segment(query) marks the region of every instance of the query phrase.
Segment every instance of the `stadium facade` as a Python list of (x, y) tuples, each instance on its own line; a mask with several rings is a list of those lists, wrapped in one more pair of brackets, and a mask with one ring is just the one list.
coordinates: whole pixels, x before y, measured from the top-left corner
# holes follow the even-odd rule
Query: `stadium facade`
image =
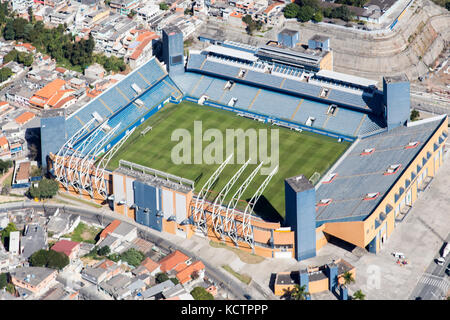
[[(308, 57), (278, 46), (251, 47), (237, 44), (214, 44), (201, 51), (191, 51), (188, 57), (180, 57), (183, 39), (179, 31), (170, 29), (163, 32), (163, 51), (165, 66), (153, 58), (86, 105), (69, 116), (60, 111), (47, 113), (41, 122), (42, 163), (61, 183), (61, 188), (101, 203), (108, 203), (115, 211), (153, 229), (189, 238), (195, 233), (201, 233), (212, 239), (265, 257), (306, 259), (313, 256), (333, 237), (377, 253), (390, 236), (395, 227), (433, 178), (442, 164), (444, 146), (448, 136), (448, 118), (444, 116), (409, 123), (409, 81), (404, 77), (385, 77), (381, 91), (375, 81), (322, 69), (313, 71), (302, 67)], [(352, 142), (351, 146), (315, 186), (300, 171), (298, 176), (285, 178), (285, 220), (282, 224), (265, 221), (254, 214), (252, 208), (270, 180), (269, 176), (243, 211), (223, 201), (228, 190), (222, 190), (218, 201), (208, 202), (205, 195), (209, 188), (220, 175), (224, 165), (220, 166), (204, 186), (195, 186), (193, 181), (122, 160), (118, 168), (112, 172), (106, 169), (108, 162), (137, 126), (163, 108), (167, 102), (179, 103), (184, 100), (218, 108), (273, 125), (300, 131), (304, 130)], [(221, 177), (229, 180), (228, 187), (232, 185), (234, 177)]]

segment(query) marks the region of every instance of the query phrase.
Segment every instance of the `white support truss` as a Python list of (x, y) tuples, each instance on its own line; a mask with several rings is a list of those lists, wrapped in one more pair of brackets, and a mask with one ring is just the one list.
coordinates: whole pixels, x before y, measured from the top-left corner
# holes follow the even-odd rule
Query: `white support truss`
[(211, 216), (212, 222), (214, 229), (217, 233), (222, 234), (223, 230), (222, 218), (220, 214), (222, 206), (223, 206), (223, 202), (230, 191), (243, 172), (251, 161), (251, 158), (245, 163), (240, 168), (227, 183), (220, 192), (213, 203), (213, 207)]
[[(89, 150), (80, 163), (80, 167), (78, 173), (78, 182), (77, 180), (78, 187), (88, 193), (92, 199), (93, 195), (92, 178), (91, 180), (92, 172), (96, 170), (94, 166), (95, 160), (97, 155), (101, 149), (114, 135), (120, 127), (121, 123), (119, 123), (113, 128), (109, 129), (109, 131), (104, 135), (102, 139), (95, 144), (94, 147)], [(101, 129), (104, 129), (103, 125)]]
[(96, 120), (93, 118), (88, 122), (71, 137), (64, 144), (59, 150), (56, 155), (54, 159), (53, 168), (54, 169), (53, 174), (59, 182), (60, 182), (64, 185), (67, 190), (69, 181), (68, 179), (67, 162), (67, 157), (69, 153), (74, 151), (73, 147), (79, 139), (89, 132), (91, 127)]
[(242, 232), (244, 241), (248, 243), (253, 250), (254, 244), (253, 229), (251, 225), (251, 217), (253, 213), (253, 210), (257, 202), (274, 175), (278, 172), (278, 166), (276, 166), (259, 187), (248, 203), (245, 209), (243, 217), (242, 226)]
[(118, 142), (109, 150), (104, 154), (100, 161), (95, 169), (94, 179), (93, 184), (91, 179), (91, 185), (90, 183), (91, 195), (92, 198), (93, 196), (94, 189), (106, 200), (108, 196), (107, 185), (106, 181), (104, 176), (106, 168), (109, 162), (116, 153), (122, 146), (132, 134), (136, 128), (133, 128), (126, 133), (119, 142)]
[(81, 169), (81, 163), (83, 160), (86, 153), (89, 154), (89, 151), (93, 149), (91, 146), (97, 137), (102, 131), (102, 126), (100, 126), (95, 129), (95, 131), (82, 141), (72, 153), (69, 160), (67, 168), (67, 175), (68, 183), (73, 187), (80, 193), (82, 192), (81, 183), (79, 180), (79, 172)]
[(198, 230), (202, 231), (205, 235), (207, 234), (206, 215), (204, 211), (204, 205), (207, 193), (211, 190), (210, 189), (217, 179), (225, 167), (230, 161), (233, 157), (233, 154), (230, 154), (226, 160), (222, 163), (210, 177), (204, 185), (199, 193), (196, 198), (192, 216), (195, 224)]
[(227, 207), (226, 214), (223, 224), (224, 233), (230, 237), (235, 244), (237, 244), (237, 233), (235, 219), (235, 212), (237, 205), (241, 198), (243, 194), (254, 178), (262, 166), (263, 162), (261, 162), (252, 172), (242, 184), (237, 191), (236, 191)]

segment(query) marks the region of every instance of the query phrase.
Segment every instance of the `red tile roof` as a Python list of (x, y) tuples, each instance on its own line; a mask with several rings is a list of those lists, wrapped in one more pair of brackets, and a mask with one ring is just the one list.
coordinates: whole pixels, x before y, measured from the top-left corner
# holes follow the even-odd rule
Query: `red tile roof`
[(56, 92), (57, 91), (61, 89), (61, 88), (65, 83), (65, 81), (61, 79), (56, 79), (51, 82), (39, 90), (35, 93), (35, 96), (41, 97), (45, 99), (50, 99)]
[(190, 259), (190, 258), (177, 249), (176, 251), (168, 255), (159, 261), (159, 262), (161, 266), (161, 270), (162, 272), (166, 272), (171, 270), (175, 268), (178, 264), (184, 263)]
[(121, 221), (116, 219), (110, 223), (101, 233), (99, 237), (102, 239), (107, 238), (105, 237), (114, 231), (119, 225), (120, 225)]
[(159, 266), (160, 265), (148, 257), (140, 264), (143, 266), (147, 269), (150, 273), (157, 269)]
[(27, 111), (23, 113), (16, 118), (15, 119), (16, 123), (21, 125), (26, 123), (31, 120), (31, 119), (35, 117), (35, 114), (31, 112)]
[(75, 98), (74, 96), (68, 96), (58, 102), (55, 106), (54, 104), (54, 108), (61, 108), (63, 106), (69, 101)]
[(61, 240), (57, 242), (51, 247), (51, 250), (58, 252), (62, 252), (66, 254), (68, 256), (70, 256), (74, 249), (78, 246), (79, 246), (79, 242), (70, 241), (68, 240)]
[(1, 136), (0, 139), (0, 147), (4, 147), (3, 146), (8, 144), (8, 141), (5, 136)]
[(192, 279), (191, 278), (191, 277), (194, 272), (197, 272), (202, 270), (206, 268), (205, 267), (202, 261), (196, 261), (190, 265), (176, 274), (177, 279), (179, 280), (182, 285)]

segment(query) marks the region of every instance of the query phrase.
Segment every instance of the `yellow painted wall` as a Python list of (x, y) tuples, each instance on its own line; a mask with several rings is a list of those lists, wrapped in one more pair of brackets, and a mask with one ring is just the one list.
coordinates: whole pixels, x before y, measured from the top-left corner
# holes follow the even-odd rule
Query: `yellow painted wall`
[(322, 59), (319, 65), (321, 70), (323, 69), (331, 71), (333, 71), (333, 53), (332, 51), (328, 51)]
[(329, 282), (328, 278), (325, 278), (317, 281), (309, 282), (309, 288), (308, 292), (311, 294), (317, 293), (325, 291), (329, 289)]

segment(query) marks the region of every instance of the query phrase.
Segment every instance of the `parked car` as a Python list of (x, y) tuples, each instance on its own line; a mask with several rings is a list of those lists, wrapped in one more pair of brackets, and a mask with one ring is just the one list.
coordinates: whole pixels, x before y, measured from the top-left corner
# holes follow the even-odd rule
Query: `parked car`
[(441, 266), (443, 266), (445, 262), (445, 259), (441, 257), (440, 256), (437, 260), (436, 258), (436, 263)]
[(405, 257), (405, 255), (403, 253), (399, 252), (392, 252), (392, 254), (395, 258), (404, 259)]

